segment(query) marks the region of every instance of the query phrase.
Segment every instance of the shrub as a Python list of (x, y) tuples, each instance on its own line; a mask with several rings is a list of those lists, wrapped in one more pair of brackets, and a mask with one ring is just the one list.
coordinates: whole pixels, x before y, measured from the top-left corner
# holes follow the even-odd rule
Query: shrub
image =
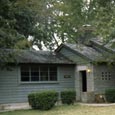
[(61, 99), (63, 104), (69, 104), (67, 105), (72, 104), (73, 104), (76, 98), (76, 92), (71, 90), (65, 90), (67, 91), (62, 91), (61, 94)]
[(33, 109), (48, 110), (52, 108), (55, 104), (58, 98), (58, 93), (54, 91), (42, 91), (44, 92), (32, 93), (28, 95), (28, 100), (30, 105)]
[(105, 92), (105, 96), (107, 101), (110, 102), (114, 103), (115, 101), (115, 89), (107, 89)]
[(36, 93), (32, 93), (28, 95), (28, 101), (30, 106), (34, 109), (36, 109)]

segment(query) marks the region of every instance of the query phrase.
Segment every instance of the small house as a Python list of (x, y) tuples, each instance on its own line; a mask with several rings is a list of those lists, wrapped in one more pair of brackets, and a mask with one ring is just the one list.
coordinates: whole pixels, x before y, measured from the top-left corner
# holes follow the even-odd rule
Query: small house
[[(15, 65), (13, 61), (8, 61), (8, 68), (0, 69), (0, 104), (15, 103), (19, 103), (26, 102), (28, 101), (27, 96), (32, 92), (37, 92), (45, 90), (55, 90), (58, 92), (68, 89), (71, 89), (76, 91), (76, 100), (79, 101), (86, 102), (90, 102), (94, 101), (94, 98), (96, 94), (104, 94), (106, 89), (115, 88), (115, 67), (113, 63), (109, 67), (108, 62), (114, 63), (114, 60), (110, 59), (115, 52), (115, 51), (111, 49), (106, 47), (98, 42), (91, 39), (90, 44), (85, 45), (83, 44), (61, 44), (54, 52), (46, 51), (25, 50), (21, 50), (19, 51), (13, 50), (13, 51), (17, 52), (16, 59), (16, 63)], [(12, 50), (5, 50), (5, 52), (12, 52)]]

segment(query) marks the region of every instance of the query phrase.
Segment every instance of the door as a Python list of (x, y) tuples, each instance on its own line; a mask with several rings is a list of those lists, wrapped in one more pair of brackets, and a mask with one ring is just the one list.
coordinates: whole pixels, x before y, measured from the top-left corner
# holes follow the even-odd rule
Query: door
[(81, 91), (83, 92), (87, 92), (87, 77), (86, 70), (82, 70), (84, 71), (80, 71), (81, 83)]
[(80, 79), (81, 89), (81, 101), (83, 102), (87, 102), (87, 74), (86, 70), (82, 70), (81, 72), (80, 70), (80, 77), (81, 81)]

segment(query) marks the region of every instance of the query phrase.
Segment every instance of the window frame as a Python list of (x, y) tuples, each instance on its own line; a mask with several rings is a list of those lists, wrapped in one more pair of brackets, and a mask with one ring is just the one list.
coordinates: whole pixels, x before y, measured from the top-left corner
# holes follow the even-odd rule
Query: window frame
[[(57, 65), (36, 65), (38, 68), (39, 66), (39, 81), (32, 81), (31, 78), (31, 68), (35, 66), (34, 65), (21, 65), (19, 69), (19, 83), (22, 84), (26, 84), (31, 83), (29, 84), (33, 83), (31, 84), (38, 83), (58, 83), (59, 81), (58, 74), (58, 70), (59, 70)], [(24, 67), (29, 66), (29, 81), (22, 81), (21, 78), (22, 80), (21, 73), (21, 68), (22, 66), (26, 66)], [(41, 78), (40, 71), (41, 73), (40, 68), (41, 67), (48, 67), (48, 81), (42, 81)], [(52, 67), (56, 67), (57, 71), (56, 72), (57, 74), (56, 79), (58, 80), (52, 81), (50, 79), (50, 75), (49, 68)]]

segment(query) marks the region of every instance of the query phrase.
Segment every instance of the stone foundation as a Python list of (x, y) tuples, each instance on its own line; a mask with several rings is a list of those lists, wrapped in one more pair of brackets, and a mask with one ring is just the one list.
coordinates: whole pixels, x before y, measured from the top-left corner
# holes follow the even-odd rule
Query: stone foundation
[(95, 95), (94, 92), (82, 92), (81, 99), (82, 102), (87, 103), (93, 103), (95, 99)]
[(0, 111), (4, 110), (8, 111), (6, 110), (14, 110), (27, 109), (31, 109), (31, 108), (28, 103), (13, 103), (11, 104), (0, 104)]

